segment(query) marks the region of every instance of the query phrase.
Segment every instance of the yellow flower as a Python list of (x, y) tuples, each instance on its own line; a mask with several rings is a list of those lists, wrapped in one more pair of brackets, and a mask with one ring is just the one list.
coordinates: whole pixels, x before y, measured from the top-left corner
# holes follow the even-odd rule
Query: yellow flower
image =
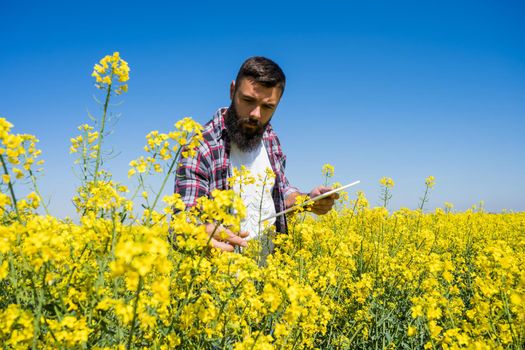
[(435, 180), (434, 176), (430, 176), (425, 179), (425, 183), (429, 188), (433, 188), (435, 184)]
[(437, 319), (441, 318), (442, 314), (442, 313), (441, 309), (437, 306), (432, 306), (428, 308), (427, 313), (427, 318), (430, 320)]
[(129, 166), (133, 168), (128, 171), (128, 176), (132, 176), (135, 172), (144, 173), (148, 170), (148, 162), (144, 159), (143, 155), (136, 160), (132, 160), (129, 164)]
[(8, 262), (6, 259), (0, 266), (0, 281), (1, 281), (7, 277), (9, 271), (8, 268)]
[(14, 168), (12, 169), (15, 174), (16, 179), (21, 179), (23, 177), (23, 173), (20, 169), (16, 168)]
[[(114, 52), (112, 56), (108, 55), (101, 59), (99, 63), (94, 65), (94, 69), (91, 75), (95, 78), (97, 87), (102, 89), (106, 89), (118, 82), (119, 83), (126, 83), (129, 79), (129, 66), (127, 62), (121, 58), (118, 52)], [(127, 92), (128, 88), (127, 84), (123, 84), (115, 90), (117, 94), (121, 94), (123, 92)], [(112, 80), (114, 76), (117, 80)]]
[(8, 122), (5, 118), (0, 118), (0, 138), (2, 141), (6, 137), (10, 130), (13, 126), (12, 124)]
[(162, 200), (170, 207), (166, 209), (170, 210), (169, 208), (174, 208), (180, 210), (185, 210), (185, 204), (182, 200), (180, 194), (176, 193), (168, 196), (164, 196)]
[(105, 68), (98, 64), (95, 64), (94, 69), (94, 74), (105, 74)]
[(423, 310), (421, 305), (416, 305), (411, 308), (411, 310), (412, 318), (416, 318), (422, 316), (423, 316)]
[(453, 275), (448, 271), (444, 271), (442, 275), (445, 280), (446, 281), (450, 283), (453, 279)]
[(265, 174), (267, 179), (270, 180), (268, 179), (273, 179), (275, 178), (275, 174), (271, 168), (269, 167), (268, 166), (265, 170)]
[(32, 192), (26, 196), (30, 203), (31, 207), (32, 207), (35, 209), (37, 209), (39, 207), (40, 203), (40, 197), (34, 192)]
[(5, 207), (6, 206), (11, 204), (11, 199), (9, 195), (2, 193), (0, 193), (0, 209), (4, 209)]
[(365, 192), (359, 191), (355, 194), (357, 194), (357, 197), (355, 201), (353, 201), (355, 206), (359, 209), (369, 208), (369, 202), (364, 193)]
[(271, 284), (266, 284), (262, 295), (263, 300), (267, 303), (268, 303), (272, 312), (275, 312), (281, 304), (282, 301), (281, 296), (279, 290), (275, 289)]
[(443, 328), (436, 323), (436, 321), (430, 321), (429, 324), (428, 324), (431, 336), (433, 339), (437, 339), (443, 329)]
[(380, 184), (388, 188), (392, 188), (394, 187), (394, 183), (392, 179), (388, 177), (382, 177), (380, 180)]
[(56, 339), (60, 345), (62, 344), (69, 348), (78, 345), (83, 344), (86, 342), (91, 331), (88, 326), (85, 318), (78, 319), (72, 316), (65, 316), (61, 321), (47, 320), (50, 329), (53, 333), (53, 340)]
[(517, 305), (522, 305), (523, 298), (517, 293), (512, 293), (510, 297), (510, 300), (512, 304)]
[(3, 345), (8, 348), (15, 348), (22, 349), (31, 347), (31, 342), (33, 339), (34, 325), (33, 327), (34, 318), (31, 312), (23, 310), (19, 305), (11, 304), (6, 308), (0, 311), (0, 323), (2, 326), (0, 329), (0, 339), (3, 340)]
[(335, 170), (333, 166), (329, 164), (324, 164), (322, 168), (322, 173), (324, 177), (330, 178), (334, 176), (334, 170)]
[(255, 184), (256, 180), (252, 173), (243, 165), (242, 165), (240, 169), (236, 167), (233, 168), (233, 175), (229, 178), (228, 179), (228, 183), (231, 189), (235, 186), (240, 186), (240, 190), (243, 191), (243, 186), (251, 184)]

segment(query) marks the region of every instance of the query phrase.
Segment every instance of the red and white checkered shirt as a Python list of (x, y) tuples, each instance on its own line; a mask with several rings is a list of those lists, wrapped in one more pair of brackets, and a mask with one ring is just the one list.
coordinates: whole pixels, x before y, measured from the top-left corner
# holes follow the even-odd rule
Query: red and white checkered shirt
[[(205, 125), (202, 133), (203, 138), (196, 150), (195, 157), (181, 157), (176, 171), (175, 188), (175, 193), (179, 193), (187, 207), (194, 206), (198, 197), (207, 196), (215, 189), (225, 190), (229, 189), (228, 178), (232, 176), (232, 172), (230, 160), (230, 141), (225, 128), (224, 118), (227, 108), (223, 107), (216, 112), (212, 120)], [(293, 192), (300, 192), (297, 188), (291, 186), (284, 174), (285, 170), (286, 157), (283, 153), (277, 136), (269, 124), (263, 135), (263, 139), (273, 171), (276, 175), (275, 182), (272, 192), (276, 213), (286, 209), (284, 199)], [(283, 214), (277, 218), (275, 223), (277, 232), (287, 233), (286, 219)]]

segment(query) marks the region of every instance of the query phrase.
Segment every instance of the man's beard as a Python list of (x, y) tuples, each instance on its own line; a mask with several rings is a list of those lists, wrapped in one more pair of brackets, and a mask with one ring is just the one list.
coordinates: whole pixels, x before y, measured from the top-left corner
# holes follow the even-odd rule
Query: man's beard
[(257, 119), (249, 117), (243, 117), (238, 115), (233, 100), (225, 115), (224, 119), (227, 133), (231, 142), (235, 143), (240, 150), (244, 152), (249, 152), (255, 150), (260, 144), (264, 133), (269, 122), (262, 124)]

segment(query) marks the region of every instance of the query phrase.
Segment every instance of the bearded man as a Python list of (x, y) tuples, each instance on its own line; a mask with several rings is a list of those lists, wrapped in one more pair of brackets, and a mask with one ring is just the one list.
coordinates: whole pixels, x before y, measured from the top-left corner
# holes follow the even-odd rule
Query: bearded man
[[(282, 151), (279, 140), (270, 123), (285, 89), (285, 75), (279, 66), (270, 59), (262, 57), (251, 57), (243, 63), (235, 80), (231, 82), (230, 89), (231, 105), (227, 108), (220, 108), (204, 127), (203, 138), (193, 157), (181, 158), (176, 173), (175, 192), (180, 194), (187, 207), (194, 206), (198, 197), (207, 196), (215, 189), (229, 189), (228, 179), (233, 175), (233, 168), (240, 168), (244, 165), (255, 178), (266, 178), (271, 182), (264, 185), (257, 181), (253, 184), (243, 186), (242, 194), (237, 186), (233, 188), (244, 199), (248, 214), (241, 224), (241, 232), (232, 232), (228, 229), (221, 227), (222, 234), (211, 225), (207, 225), (207, 232), (212, 235), (211, 242), (214, 247), (227, 251), (233, 251), (236, 246), (247, 246), (246, 240), (257, 237), (260, 220), (293, 206), (297, 196), (302, 194), (298, 189), (290, 185), (285, 175), (285, 156)], [(334, 194), (313, 203), (312, 211), (319, 215), (324, 214), (331, 209), (338, 195)], [(286, 217), (282, 215), (272, 219), (269, 223), (274, 224), (277, 232), (287, 233)], [(310, 198), (332, 190), (325, 186), (318, 186), (309, 193)], [(268, 179), (265, 172), (269, 167), (275, 175), (274, 179)]]

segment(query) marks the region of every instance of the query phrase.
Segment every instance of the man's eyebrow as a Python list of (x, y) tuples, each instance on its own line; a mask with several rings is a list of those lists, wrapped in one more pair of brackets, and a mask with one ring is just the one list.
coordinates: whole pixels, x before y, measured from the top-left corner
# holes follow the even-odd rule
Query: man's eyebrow
[[(247, 100), (254, 101), (258, 100), (256, 98), (249, 95), (246, 95), (241, 92), (239, 92), (239, 95), (241, 99), (245, 99)], [(271, 108), (275, 108), (277, 104), (276, 103), (268, 102), (263, 104)]]
[(246, 98), (250, 99), (255, 100), (255, 98), (251, 96), (247, 95), (244, 94), (240, 92), (240, 96), (241, 98), (245, 98), (246, 100)]

